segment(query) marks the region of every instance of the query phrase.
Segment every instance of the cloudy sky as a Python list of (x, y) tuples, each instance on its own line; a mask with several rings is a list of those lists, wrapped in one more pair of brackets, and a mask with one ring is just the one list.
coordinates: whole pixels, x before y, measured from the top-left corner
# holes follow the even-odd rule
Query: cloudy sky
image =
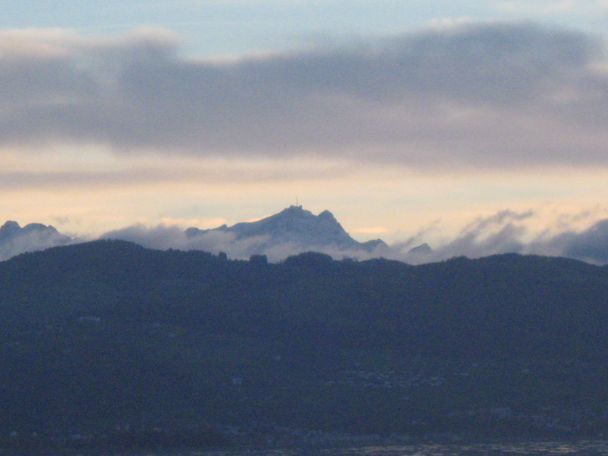
[(436, 243), (462, 233), (471, 224), (500, 213), (526, 214), (527, 227), (537, 231), (584, 229), (608, 215), (608, 59), (607, 52), (608, 0), (509, 1), (505, 0), (161, 0), (81, 1), (20, 0), (0, 3), (0, 219), (49, 223), (68, 233), (91, 236), (136, 223), (208, 227), (266, 216), (294, 203), (297, 198), (314, 213), (329, 208), (354, 236), (362, 240), (378, 237), (397, 242), (413, 236)]

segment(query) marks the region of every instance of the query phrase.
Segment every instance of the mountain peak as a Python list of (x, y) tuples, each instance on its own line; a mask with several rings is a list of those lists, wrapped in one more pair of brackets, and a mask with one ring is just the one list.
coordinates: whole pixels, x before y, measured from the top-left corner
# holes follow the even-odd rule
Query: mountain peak
[(330, 211), (326, 210), (325, 210), (319, 214), (318, 217), (319, 219), (333, 222), (337, 223), (337, 219), (335, 217)]
[(0, 227), (0, 231), (15, 231), (21, 229), (19, 223), (15, 221), (10, 220), (6, 222)]
[(73, 239), (58, 232), (53, 226), (49, 226), (39, 223), (31, 223), (21, 227), (18, 222), (9, 220), (0, 227), (0, 261), (1, 261), (21, 253), (45, 249), (51, 247), (69, 244)]
[(35, 232), (42, 232), (57, 233), (57, 230), (53, 226), (49, 225), (45, 225), (41, 223), (30, 223), (22, 227), (17, 221), (7, 220), (0, 228), (0, 232), (11, 233), (15, 233), (22, 232), (26, 233)]
[(306, 210), (304, 210), (302, 205), (290, 205), (290, 206), (286, 208), (282, 211), (280, 212), (288, 212), (286, 211), (295, 212), (310, 212)]
[(332, 222), (336, 224), (339, 224), (337, 220), (333, 214), (329, 211), (325, 210), (315, 216), (312, 212), (304, 208), (300, 205), (291, 205), (278, 213), (267, 218), (279, 217), (283, 216), (298, 217), (313, 219), (317, 219), (321, 221)]
[(9, 220), (4, 223), (0, 228), (0, 232), (6, 237), (7, 236), (24, 235), (28, 234), (39, 233), (48, 235), (52, 235), (59, 234), (57, 230), (53, 226), (49, 225), (45, 225), (40, 223), (30, 223), (22, 227), (19, 223), (15, 221)]
[(314, 216), (311, 212), (305, 209), (300, 205), (292, 205), (273, 215), (267, 218), (286, 216), (291, 217), (299, 217)]
[(348, 234), (330, 211), (325, 210), (317, 215), (299, 205), (292, 205), (274, 214), (256, 221), (238, 223), (234, 225), (210, 230), (189, 229), (185, 232), (190, 238), (213, 232), (221, 232), (232, 235), (235, 240), (240, 241), (247, 240), (247, 247), (250, 254), (263, 254), (279, 247), (294, 252), (313, 250), (323, 251), (327, 249), (334, 252), (345, 251), (364, 251), (368, 252), (380, 246), (387, 246), (381, 241), (359, 243)]
[[(287, 244), (315, 249), (329, 247), (340, 250), (369, 250), (378, 246), (378, 243), (372, 246), (367, 243), (360, 243), (353, 239), (344, 229), (333, 214), (329, 210), (325, 210), (317, 215), (299, 205), (292, 205), (278, 213), (253, 223), (239, 224), (229, 228), (240, 238), (247, 236), (266, 236), (272, 240), (271, 242), (277, 244)], [(381, 240), (381, 245), (385, 245)]]
[(42, 231), (57, 232), (57, 230), (51, 225), (46, 225), (39, 223), (31, 223), (23, 227), (23, 230), (30, 232), (33, 231)]
[(0, 241), (4, 241), (12, 238), (19, 235), (22, 231), (21, 225), (15, 221), (6, 221), (0, 228)]

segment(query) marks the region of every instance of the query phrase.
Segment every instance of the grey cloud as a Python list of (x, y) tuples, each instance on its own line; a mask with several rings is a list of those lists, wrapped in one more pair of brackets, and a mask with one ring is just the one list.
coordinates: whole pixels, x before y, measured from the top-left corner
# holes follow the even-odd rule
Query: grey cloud
[[(531, 254), (568, 257), (596, 264), (608, 264), (608, 219), (600, 220), (584, 231), (565, 230), (549, 235), (550, 230), (528, 241), (530, 234), (524, 223), (536, 215), (533, 211), (518, 212), (505, 210), (488, 217), (479, 218), (470, 223), (461, 233), (442, 245), (434, 246), (432, 251), (411, 248), (424, 242), (424, 230), (410, 240), (387, 247), (379, 247), (372, 251), (343, 248), (333, 245), (319, 245), (277, 241), (262, 235), (238, 238), (233, 233), (221, 230), (200, 231), (195, 237), (178, 226), (162, 225), (151, 227), (136, 225), (106, 233), (100, 238), (126, 240), (154, 249), (200, 250), (214, 253), (225, 252), (232, 258), (246, 259), (255, 254), (266, 254), (271, 261), (281, 261), (287, 257), (308, 251), (318, 251), (328, 254), (337, 259), (348, 257), (360, 260), (382, 257), (418, 264), (445, 260), (457, 256), (475, 258), (504, 253)], [(0, 262), (20, 253), (79, 242), (86, 240), (62, 235), (50, 227), (39, 225), (29, 225), (23, 229), (13, 230), (9, 222), (0, 232)]]
[[(152, 34), (108, 40), (72, 36), (53, 39), (54, 53), (16, 52), (0, 60), (0, 144), (40, 147), (51, 142), (104, 144), (119, 152), (150, 151), (214, 156), (252, 156), (337, 155), (363, 161), (390, 161), (414, 167), (515, 167), (552, 164), (592, 165), (608, 163), (604, 148), (608, 138), (603, 120), (608, 117), (608, 76), (595, 68), (604, 60), (604, 44), (594, 37), (571, 31), (544, 28), (531, 24), (471, 24), (422, 32), (348, 48), (315, 49), (216, 64), (183, 57), (176, 40)], [(27, 50), (37, 38), (31, 32), (22, 48)]]
[(499, 211), (495, 214), (487, 217), (480, 217), (475, 220), (466, 226), (461, 233), (462, 237), (471, 237), (476, 238), (480, 235), (484, 234), (488, 228), (497, 225), (511, 224), (515, 222), (519, 222), (524, 221), (534, 216), (534, 211), (530, 210), (521, 212), (518, 212), (507, 209)]
[(241, 239), (236, 239), (235, 234), (218, 231), (209, 231), (196, 236), (188, 236), (184, 230), (176, 226), (162, 225), (154, 227), (148, 227), (137, 225), (109, 232), (100, 237), (104, 239), (118, 239), (137, 243), (146, 247), (155, 249), (200, 250), (213, 253), (226, 252), (233, 258), (248, 258), (251, 254), (258, 253), (258, 247), (269, 240), (265, 237), (260, 236)]
[[(412, 242), (405, 243), (405, 247), (399, 246), (398, 258), (411, 263), (424, 263), (434, 261), (440, 261), (457, 256), (464, 256), (475, 258), (496, 254), (507, 253), (522, 253), (526, 252), (528, 245), (520, 239), (527, 233), (526, 228), (520, 223), (534, 216), (534, 211), (517, 212), (509, 210), (502, 210), (491, 216), (478, 218), (470, 223), (453, 239), (442, 245), (436, 247), (428, 254), (413, 253), (409, 251)], [(420, 242), (423, 240), (417, 237), (415, 242)]]
[[(462, 255), (474, 258), (495, 254), (508, 252), (527, 253), (531, 246), (520, 239), (527, 233), (523, 223), (535, 215), (532, 211), (518, 212), (505, 210), (488, 217), (479, 218), (470, 223), (458, 236), (427, 254), (411, 248), (422, 243), (427, 230), (423, 230), (411, 239), (402, 243), (397, 243), (389, 247), (381, 246), (373, 250), (343, 248), (332, 244), (316, 245), (312, 242), (300, 243), (280, 241), (267, 236), (236, 237), (234, 233), (221, 230), (199, 231), (194, 236), (176, 226), (161, 225), (154, 227), (138, 225), (110, 232), (102, 236), (103, 238), (118, 239), (134, 242), (147, 247), (159, 249), (202, 250), (214, 253), (225, 252), (232, 258), (246, 259), (255, 254), (266, 254), (271, 261), (280, 261), (289, 256), (308, 251), (318, 251), (328, 254), (337, 259), (348, 257), (360, 260), (382, 257), (404, 261), (416, 264), (442, 260)], [(544, 245), (538, 245), (536, 250), (547, 249), (548, 240)], [(564, 245), (560, 245), (561, 249), (557, 254), (564, 250)], [(557, 238), (550, 241), (555, 242)]]
[(109, 232), (100, 237), (104, 239), (118, 239), (132, 242), (154, 249), (200, 250), (217, 254), (221, 252), (227, 253), (230, 258), (241, 259), (247, 259), (253, 255), (262, 254), (266, 255), (270, 261), (277, 262), (291, 256), (310, 251), (319, 251), (340, 259), (347, 257), (361, 259), (366, 259), (381, 256), (379, 252), (341, 248), (337, 246), (327, 245), (306, 244), (291, 242), (277, 242), (268, 236), (252, 236), (239, 238), (233, 233), (216, 230), (201, 232), (194, 236), (188, 235), (186, 231), (176, 226), (162, 225), (151, 227), (136, 225)]
[(243, 166), (224, 167), (202, 166), (198, 167), (182, 165), (173, 167), (166, 164), (164, 168), (140, 166), (136, 168), (129, 168), (120, 170), (64, 171), (37, 172), (27, 171), (0, 171), (0, 190), (15, 190), (31, 188), (57, 188), (64, 189), (68, 187), (106, 187), (116, 185), (120, 186), (169, 182), (184, 182), (229, 183), (292, 182), (302, 179), (309, 181), (321, 180), (330, 177), (341, 177), (348, 176), (351, 171), (344, 166), (330, 165), (323, 167), (308, 166), (304, 165), (280, 169), (254, 169)]
[(580, 259), (584, 261), (601, 264), (608, 264), (608, 220), (602, 220), (581, 233), (573, 233), (575, 232), (564, 233), (551, 240), (552, 244), (563, 251), (564, 256)]
[(232, 233), (220, 230), (202, 231), (195, 236), (189, 236), (186, 231), (176, 226), (159, 225), (155, 227), (133, 226), (107, 233), (101, 238), (118, 239), (134, 242), (147, 247), (158, 249), (201, 250), (214, 253), (225, 252), (232, 258), (246, 259), (255, 254), (266, 254), (271, 261), (280, 261), (290, 256), (309, 251), (318, 251), (328, 254), (337, 259), (350, 258), (361, 260), (382, 257), (418, 264), (447, 260), (456, 256), (475, 258), (506, 253), (532, 254), (567, 257), (598, 264), (608, 264), (608, 219), (600, 221), (582, 232), (560, 231), (552, 235), (540, 235), (530, 241), (526, 239), (531, 237), (524, 223), (536, 215), (533, 211), (520, 212), (504, 210), (488, 217), (482, 217), (473, 221), (458, 235), (444, 244), (436, 246), (430, 251), (411, 248), (424, 242), (423, 231), (409, 240), (386, 247), (380, 247), (373, 251), (342, 248), (330, 245), (299, 244), (288, 242), (279, 242), (267, 236), (257, 236), (238, 238)]
[(52, 247), (67, 245), (77, 240), (61, 234), (52, 227), (39, 224), (29, 224), (22, 228), (16, 222), (10, 221), (0, 227), (0, 261), (2, 261), (22, 253), (46, 249)]
[(560, 256), (597, 264), (608, 264), (608, 219), (601, 220), (582, 231), (564, 230), (564, 219), (576, 220), (587, 218), (588, 214), (583, 213), (560, 217), (555, 228), (563, 228), (554, 234), (549, 234), (552, 230), (548, 229), (530, 241), (525, 240), (530, 234), (523, 222), (536, 215), (532, 211), (520, 212), (506, 210), (489, 217), (478, 219), (467, 226), (458, 236), (446, 243), (438, 246), (428, 254), (412, 254), (408, 249), (398, 245), (392, 247), (401, 247), (394, 257), (412, 263), (423, 263), (446, 260), (455, 256), (466, 256), (472, 258), (504, 253), (532, 254), (550, 256)]

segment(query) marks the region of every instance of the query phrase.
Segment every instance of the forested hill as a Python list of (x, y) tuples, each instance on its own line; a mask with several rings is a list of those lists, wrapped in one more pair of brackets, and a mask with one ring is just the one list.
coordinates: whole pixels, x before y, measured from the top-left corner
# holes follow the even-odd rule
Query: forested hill
[(0, 264), (0, 309), (9, 331), (85, 317), (191, 326), (218, 334), (232, 333), (289, 342), (307, 347), (397, 347), (409, 353), (470, 357), (481, 356), (497, 357), (563, 355), (591, 356), (608, 355), (608, 270), (567, 259), (530, 256), (504, 255), (474, 260), (458, 258), (446, 262), (413, 267), (396, 261), (376, 260), (360, 262), (331, 260), (328, 256), (312, 253), (292, 257), (280, 264), (267, 264), (262, 257), (254, 257), (249, 261), (234, 261), (200, 252), (156, 251), (119, 241), (100, 241), (23, 255)]
[(572, 260), (508, 255), (472, 260), (462, 258), (416, 267), (393, 261), (335, 261), (324, 255), (309, 252), (272, 265), (259, 256), (243, 262), (200, 252), (156, 251), (121, 241), (100, 241), (21, 255), (0, 264), (0, 447), (14, 444), (16, 436), (88, 435), (92, 442), (105, 442), (116, 429), (129, 429), (150, 443), (148, 429), (163, 430), (157, 441), (185, 442), (179, 435), (197, 436), (194, 441), (222, 442), (226, 434), (248, 444), (266, 436), (272, 441), (288, 431), (303, 439), (303, 429), (354, 434), (391, 434), (426, 435), (430, 432), (454, 432), (466, 435), (598, 435), (608, 429), (608, 413), (603, 406), (608, 400), (608, 270)]

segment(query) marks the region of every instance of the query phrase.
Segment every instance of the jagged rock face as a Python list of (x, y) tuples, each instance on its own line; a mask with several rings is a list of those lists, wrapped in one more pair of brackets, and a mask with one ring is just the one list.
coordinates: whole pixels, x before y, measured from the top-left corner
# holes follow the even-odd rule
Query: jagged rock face
[(327, 210), (315, 215), (299, 206), (291, 206), (276, 214), (255, 222), (246, 223), (239, 223), (230, 227), (223, 226), (212, 230), (199, 230), (195, 228), (188, 229), (186, 233), (190, 236), (217, 231), (234, 234), (236, 240), (260, 238), (259, 246), (260, 254), (267, 247), (287, 244), (312, 249), (320, 247), (329, 247), (344, 250), (359, 250), (368, 251), (387, 246), (381, 239), (364, 243), (359, 243), (348, 234), (332, 214)]
[[(146, 230), (128, 229), (110, 233), (103, 236), (112, 239), (122, 239), (132, 241), (148, 247), (161, 249), (174, 248), (186, 250), (223, 251), (233, 258), (247, 258), (253, 255), (267, 255), (271, 261), (280, 261), (288, 256), (308, 251), (324, 252), (337, 258), (348, 257), (364, 258), (373, 255), (383, 255), (389, 251), (389, 247), (381, 240), (358, 242), (347, 233), (331, 212), (326, 210), (317, 215), (299, 206), (291, 206), (272, 216), (253, 222), (238, 223), (232, 226), (223, 225), (215, 229), (203, 230), (194, 227), (183, 231), (177, 227), (159, 242), (160, 237), (156, 235), (146, 237)], [(31, 224), (21, 227), (17, 222), (8, 221), (0, 229), (0, 261), (21, 253), (39, 250), (71, 243), (76, 241), (61, 234), (54, 227), (41, 224)]]
[(0, 261), (25, 252), (35, 251), (57, 246), (69, 244), (72, 240), (67, 236), (60, 234), (54, 227), (36, 223), (29, 224), (23, 227), (14, 221), (7, 221), (0, 229)]
[(299, 206), (292, 206), (277, 214), (253, 223), (240, 223), (227, 230), (236, 233), (237, 238), (253, 236), (269, 236), (277, 242), (291, 242), (299, 244), (315, 244), (319, 245), (332, 244), (348, 247), (356, 245), (356, 243), (336, 220), (331, 213), (325, 211), (317, 216)]

